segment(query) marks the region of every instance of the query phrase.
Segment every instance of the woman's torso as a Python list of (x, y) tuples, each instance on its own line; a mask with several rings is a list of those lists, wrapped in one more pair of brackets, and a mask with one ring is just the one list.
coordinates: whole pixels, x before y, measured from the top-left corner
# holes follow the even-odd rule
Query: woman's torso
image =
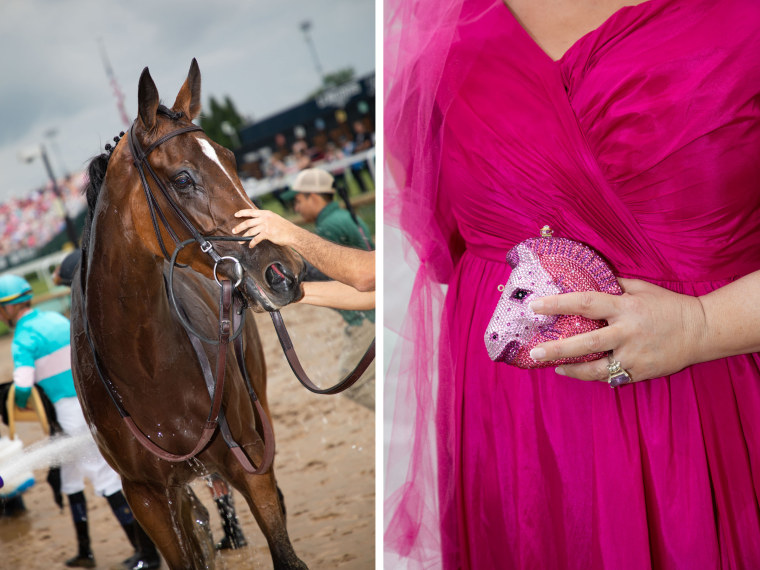
[[(500, 262), (513, 244), (538, 234), (539, 227), (549, 223), (557, 234), (589, 243), (607, 256), (619, 274), (657, 281), (716, 281), (735, 278), (760, 268), (760, 193), (757, 186), (760, 179), (760, 38), (760, 5), (738, 0), (723, 2), (652, 0), (614, 13), (602, 26), (577, 40), (557, 63), (549, 58), (519, 24), (506, 5), (499, 0), (469, 7), (451, 55), (442, 90), (456, 95), (440, 103), (446, 107), (440, 187), (470, 253)], [(473, 65), (464, 69), (455, 63), (472, 59)]]

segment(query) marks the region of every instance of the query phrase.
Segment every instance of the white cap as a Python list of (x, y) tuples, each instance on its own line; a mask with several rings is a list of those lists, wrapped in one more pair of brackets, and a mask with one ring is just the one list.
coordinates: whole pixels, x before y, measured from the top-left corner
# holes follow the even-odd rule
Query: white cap
[(334, 177), (328, 172), (319, 168), (309, 168), (301, 171), (297, 176), (292, 186), (293, 191), (305, 193), (336, 193), (333, 187)]

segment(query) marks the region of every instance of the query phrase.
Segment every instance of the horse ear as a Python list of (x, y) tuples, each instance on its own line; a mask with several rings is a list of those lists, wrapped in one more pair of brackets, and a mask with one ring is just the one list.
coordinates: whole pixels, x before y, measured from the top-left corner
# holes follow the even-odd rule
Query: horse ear
[(512, 269), (516, 268), (520, 262), (529, 263), (540, 263), (539, 259), (533, 251), (524, 243), (520, 243), (512, 248), (507, 254), (506, 260)]
[(195, 58), (193, 58), (188, 75), (178, 94), (173, 106), (173, 110), (183, 112), (191, 121), (199, 115), (201, 107), (201, 77), (199, 67)]
[(150, 130), (154, 127), (156, 120), (156, 114), (159, 103), (159, 96), (158, 91), (147, 67), (145, 67), (140, 77), (138, 88), (138, 114), (143, 125), (146, 130)]
[(506, 261), (513, 270), (519, 263), (520, 259), (518, 249), (521, 245), (518, 245), (509, 250), (506, 257)]

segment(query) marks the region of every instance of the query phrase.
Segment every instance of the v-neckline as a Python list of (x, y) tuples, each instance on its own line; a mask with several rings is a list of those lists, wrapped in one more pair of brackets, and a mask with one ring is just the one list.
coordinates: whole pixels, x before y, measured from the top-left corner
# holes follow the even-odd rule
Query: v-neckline
[(597, 34), (612, 23), (622, 14), (631, 10), (641, 9), (660, 0), (645, 0), (637, 4), (622, 6), (609, 15), (600, 25), (577, 38), (558, 59), (554, 59), (547, 53), (522, 24), (505, 0), (499, 0), (515, 24), (522, 32), (529, 42), (550, 62), (555, 65), (560, 66), (569, 53), (575, 50), (577, 46), (585, 42), (588, 38)]

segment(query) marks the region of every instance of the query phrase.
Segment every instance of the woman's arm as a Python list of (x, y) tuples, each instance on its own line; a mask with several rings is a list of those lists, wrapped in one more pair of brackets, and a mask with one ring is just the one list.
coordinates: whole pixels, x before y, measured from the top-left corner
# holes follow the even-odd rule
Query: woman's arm
[(760, 352), (760, 278), (760, 271), (757, 271), (699, 298), (704, 312), (705, 325), (703, 338), (697, 350), (698, 362), (707, 361), (734, 355)]
[[(640, 280), (620, 279), (624, 295), (618, 296), (591, 292), (571, 293), (547, 297), (531, 303), (531, 309), (540, 314), (575, 314), (608, 321), (609, 326), (569, 338), (540, 344), (531, 351), (531, 357), (537, 360), (551, 360), (613, 350), (614, 356), (636, 381), (672, 374), (690, 365), (733, 355), (760, 352), (760, 305), (755, 301), (760, 298), (760, 270), (701, 297), (682, 295)], [(592, 362), (559, 366), (557, 373), (584, 380), (606, 380), (608, 375), (606, 359)]]

